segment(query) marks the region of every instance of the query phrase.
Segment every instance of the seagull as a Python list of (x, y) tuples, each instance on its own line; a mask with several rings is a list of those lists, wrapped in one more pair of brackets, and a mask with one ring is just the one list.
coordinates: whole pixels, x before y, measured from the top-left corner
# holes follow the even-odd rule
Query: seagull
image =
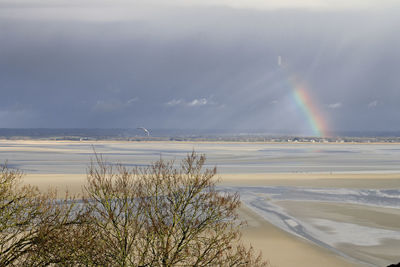
[(138, 127), (137, 129), (139, 129), (143, 130), (146, 134), (148, 136), (150, 136), (150, 134), (148, 130), (146, 128), (142, 127)]

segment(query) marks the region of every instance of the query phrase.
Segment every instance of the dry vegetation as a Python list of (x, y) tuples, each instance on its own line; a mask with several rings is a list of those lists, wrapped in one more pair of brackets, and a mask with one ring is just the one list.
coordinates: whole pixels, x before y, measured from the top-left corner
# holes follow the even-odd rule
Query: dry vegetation
[(160, 160), (145, 168), (128, 169), (120, 165), (116, 166), (108, 164), (98, 154), (88, 170), (86, 186), (83, 191), (84, 198), (76, 199), (67, 195), (64, 200), (57, 200), (55, 192), (41, 193), (35, 188), (28, 186), (20, 186), (21, 172), (3, 166), (0, 175), (0, 266), (168, 266), (267, 266), (260, 256), (255, 254), (252, 248), (241, 245), (239, 229), (241, 225), (236, 212), (240, 204), (239, 195), (218, 192), (215, 187), (215, 179), (216, 169), (204, 169), (205, 157), (193, 152), (182, 161), (179, 168), (174, 167), (173, 163)]

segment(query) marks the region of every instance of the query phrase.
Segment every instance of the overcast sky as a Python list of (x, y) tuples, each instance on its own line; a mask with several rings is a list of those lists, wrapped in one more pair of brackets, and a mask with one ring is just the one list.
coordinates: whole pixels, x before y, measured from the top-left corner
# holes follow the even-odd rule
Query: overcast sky
[[(292, 99), (293, 87), (288, 78), (295, 76), (304, 84), (315, 105), (318, 115), (324, 119), (329, 131), (400, 131), (400, 5), (398, 0), (152, 0), (109, 1), (97, 0), (7, 0), (0, 0), (0, 127), (108, 127), (135, 128), (141, 126), (152, 128), (213, 129), (262, 129), (273, 131), (283, 130), (303, 134), (312, 134), (311, 128), (305, 116)], [(279, 55), (283, 61), (280, 67), (278, 63)]]

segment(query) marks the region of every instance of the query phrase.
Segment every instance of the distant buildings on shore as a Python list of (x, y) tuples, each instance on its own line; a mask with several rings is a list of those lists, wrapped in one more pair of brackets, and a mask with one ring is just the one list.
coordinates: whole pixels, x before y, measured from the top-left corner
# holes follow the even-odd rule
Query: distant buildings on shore
[(311, 136), (281, 135), (265, 134), (259, 133), (255, 134), (249, 133), (217, 133), (213, 134), (205, 133), (200, 133), (194, 134), (181, 132), (155, 131), (151, 135), (143, 133), (143, 129), (49, 129), (0, 129), (0, 139), (11, 140), (41, 140), (74, 141), (84, 142), (87, 141), (99, 141), (103, 140), (116, 141), (173, 141), (202, 142), (206, 141), (213, 142), (257, 142), (280, 143), (374, 143), (400, 143), (400, 132), (391, 136), (385, 135), (357, 137), (356, 135), (348, 136), (316, 137)]
[(335, 143), (339, 144), (344, 143), (400, 143), (400, 137), (376, 137), (372, 138), (368, 137), (329, 137), (325, 138), (315, 137), (281, 136), (277, 136), (273, 137), (269, 136), (233, 136), (160, 136), (156, 137), (152, 136), (133, 136), (129, 137), (103, 136), (90, 137), (72, 136), (35, 137), (23, 136), (0, 136), (0, 140), (41, 140), (64, 141), (76, 141), (80, 142), (97, 141), (126, 141), (130, 142), (153, 141), (164, 141), (187, 142), (249, 142), (272, 143), (320, 143)]

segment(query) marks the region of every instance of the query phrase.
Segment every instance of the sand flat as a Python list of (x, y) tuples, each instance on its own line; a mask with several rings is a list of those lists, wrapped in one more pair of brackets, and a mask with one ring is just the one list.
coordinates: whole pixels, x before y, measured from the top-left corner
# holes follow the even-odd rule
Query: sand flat
[(309, 231), (321, 236), (322, 239), (329, 240), (330, 244), (335, 247), (340, 251), (358, 260), (371, 263), (377, 266), (385, 266), (400, 261), (400, 257), (399, 253), (400, 249), (400, 209), (369, 206), (340, 203), (332, 203), (308, 201), (276, 201), (275, 203), (281, 207), (283, 207), (288, 214), (304, 222), (308, 227)]
[[(35, 185), (44, 191), (50, 187), (58, 189), (61, 198), (66, 190), (71, 194), (79, 194), (86, 180), (85, 170), (93, 154), (93, 145), (98, 153), (102, 153), (109, 162), (126, 164), (130, 166), (142, 166), (160, 158), (177, 161), (193, 150), (207, 155), (209, 167), (218, 166), (221, 187), (287, 187), (308, 189), (319, 188), (326, 188), (334, 190), (351, 189), (385, 189), (400, 188), (400, 166), (397, 161), (400, 151), (400, 144), (294, 144), (191, 142), (154, 142), (86, 141), (82, 142), (66, 141), (0, 141), (0, 161), (9, 160), (10, 166), (22, 169), (26, 174), (23, 182)], [(318, 246), (307, 240), (284, 231), (274, 226), (252, 210), (244, 208), (240, 212), (249, 222), (249, 226), (243, 229), (244, 239), (251, 242), (256, 249), (262, 250), (265, 257), (275, 266), (358, 266), (354, 262), (335, 254), (333, 250)], [(343, 220), (335, 221), (333, 217), (319, 218), (314, 224), (329, 233), (334, 227), (353, 223), (353, 227), (372, 227), (374, 223), (388, 230), (397, 230), (392, 214), (387, 214), (381, 218), (385, 222), (374, 222), (363, 226), (362, 221), (377, 215), (367, 209), (360, 208), (357, 213), (340, 206), (332, 206), (330, 211), (325, 205), (325, 214), (335, 214)], [(338, 244), (337, 248), (346, 253), (373, 263), (377, 258), (384, 258), (393, 263), (398, 261), (391, 246), (397, 246), (396, 240), (389, 239), (382, 240), (380, 245), (367, 247), (344, 243)], [(322, 213), (322, 208), (316, 206), (310, 210), (315, 214)], [(286, 222), (293, 227), (298, 223), (295, 218)], [(299, 218), (308, 214), (298, 214)]]
[[(290, 186), (340, 188), (374, 188), (378, 189), (389, 188), (400, 188), (400, 173), (372, 173), (342, 173), (338, 174), (320, 173), (311, 173), (307, 174), (303, 173), (296, 174), (290, 173), (259, 173), (257, 174), (250, 173), (246, 174), (221, 174), (217, 175), (220, 179), (221, 186)], [(82, 173), (74, 174), (68, 174), (30, 173), (26, 173), (24, 180), (27, 183), (39, 186), (42, 190), (50, 186), (59, 188), (61, 191), (67, 188), (72, 192), (80, 192), (80, 188), (86, 180), (86, 174)]]
[(378, 189), (389, 188), (400, 188), (400, 173), (248, 173), (246, 174), (220, 174), (221, 184), (229, 186), (292, 186), (330, 188), (374, 188)]
[(275, 201), (276, 204), (286, 209), (290, 215), (303, 218), (311, 218), (315, 217), (338, 221), (339, 222), (348, 222), (350, 221), (357, 224), (372, 227), (379, 227), (383, 229), (396, 230), (400, 227), (400, 209), (387, 208), (371, 206), (342, 203), (335, 203), (311, 201), (289, 201)]
[[(324, 248), (318, 246), (304, 239), (295, 236), (276, 227), (254, 212), (243, 205), (240, 212), (243, 218), (250, 224), (242, 230), (244, 241), (252, 244), (257, 250), (261, 250), (265, 258), (269, 259), (274, 266), (321, 266), (321, 262), (325, 266), (363, 266), (355, 262), (344, 258)], [(299, 186), (315, 185), (315, 180), (334, 189), (341, 186), (351, 178), (354, 188), (362, 188), (365, 184), (384, 187), (399, 183), (398, 174), (273, 174), (246, 174), (234, 175), (226, 174), (221, 176), (221, 185), (254, 186), (272, 186), (276, 185)], [(331, 220), (335, 219), (340, 222), (346, 222), (353, 221), (362, 225), (361, 221), (370, 221), (364, 226), (372, 226), (376, 224), (393, 230), (398, 229), (397, 223), (399, 214), (397, 210), (391, 213), (383, 211), (373, 207), (369, 207), (313, 202), (302, 203), (293, 201), (283, 201), (277, 204), (293, 212), (294, 217), (307, 218), (319, 217)], [(79, 194), (86, 180), (86, 174), (27, 174), (23, 182), (38, 186), (42, 190), (47, 190), (50, 186), (58, 189), (61, 198), (67, 188), (70, 194)], [(382, 257), (395, 260), (395, 256), (390, 251), (390, 245), (386, 249), (381, 246), (359, 247), (355, 245), (339, 244), (338, 249), (359, 258), (377, 262), (376, 258)], [(388, 245), (393, 241), (387, 240)], [(383, 184), (381, 177), (385, 177)], [(378, 254), (373, 257), (373, 253)]]
[(23, 183), (36, 186), (43, 192), (44, 192), (50, 189), (57, 189), (59, 197), (61, 197), (67, 192), (73, 195), (82, 194), (82, 189), (85, 184), (86, 180), (86, 174), (26, 174), (23, 179)]
[(325, 249), (319, 247), (303, 239), (298, 238), (274, 226), (258, 215), (243, 205), (240, 210), (240, 215), (247, 220), (248, 226), (242, 229), (243, 238), (244, 242), (251, 243), (255, 249), (261, 251), (264, 257), (269, 260), (272, 266), (281, 267), (291, 267), (295, 266), (306, 267), (336, 267), (341, 266), (345, 267), (358, 266), (363, 266), (356, 263), (350, 262)]
[[(244, 243), (247, 244), (251, 243), (256, 250), (262, 252), (265, 259), (268, 259), (273, 266), (278, 267), (293, 267), (291, 266), (318, 267), (322, 266), (331, 267), (342, 266), (344, 267), (359, 266), (340, 257), (329, 251), (319, 247), (305, 240), (296, 237), (274, 226), (258, 215), (243, 205), (240, 210), (241, 218), (246, 219), (249, 224), (242, 229)], [(67, 189), (70, 194), (78, 194), (82, 192), (81, 189), (86, 180), (86, 174), (29, 174), (24, 177), (25, 183), (37, 186), (43, 191), (49, 188), (57, 188), (61, 197)]]
[(315, 144), (263, 143), (196, 142), (132, 142), (110, 141), (25, 141), (1, 140), (0, 145), (0, 161), (9, 160), (10, 164), (32, 173), (83, 173), (93, 154), (93, 146), (97, 152), (103, 154), (109, 161), (129, 164), (144, 165), (157, 160), (162, 156), (164, 159), (178, 161), (193, 150), (206, 154), (208, 166), (217, 166), (220, 173), (244, 174), (249, 173), (290, 173), (295, 174), (308, 173), (400, 173), (400, 166), (397, 160), (400, 155), (400, 144)]
[(253, 211), (269, 222), (289, 233), (309, 241), (317, 245), (344, 257), (350, 261), (368, 266), (386, 266), (400, 261), (400, 257), (398, 253), (400, 249), (400, 196), (398, 188), (382, 189), (336, 188), (328, 188), (281, 186), (239, 186), (235, 187), (227, 187), (228, 190), (239, 191), (243, 202)]

